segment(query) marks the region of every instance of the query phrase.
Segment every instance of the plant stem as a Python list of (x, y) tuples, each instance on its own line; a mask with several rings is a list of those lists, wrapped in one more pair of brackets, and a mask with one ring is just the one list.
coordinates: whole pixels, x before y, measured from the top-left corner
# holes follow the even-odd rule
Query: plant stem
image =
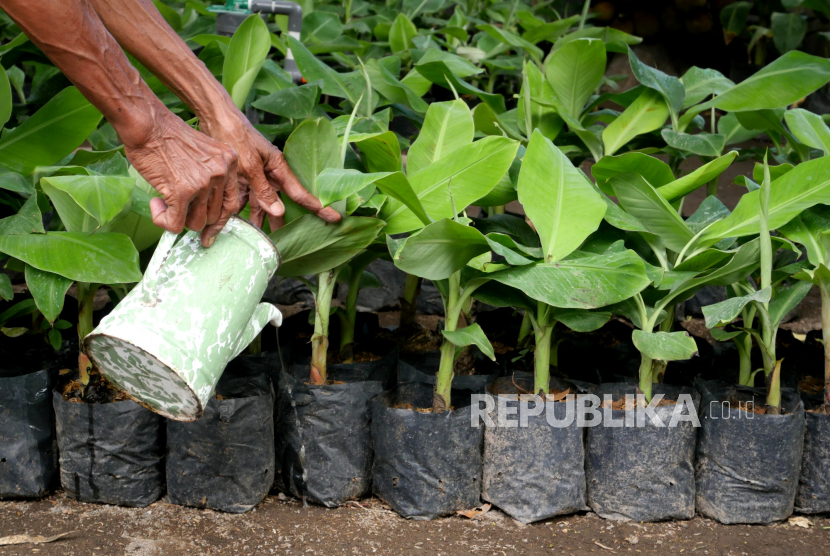
[(830, 281), (823, 279), (819, 279), (819, 286), (821, 294), (822, 306), (822, 331), (824, 343), (825, 365), (825, 377), (824, 404), (830, 407)]
[(415, 322), (417, 299), (419, 295), (422, 283), (422, 278), (407, 273), (403, 297), (401, 300), (401, 307), (400, 326), (401, 328), (412, 325)]
[(639, 371), (639, 387), (645, 397), (647, 403), (651, 401), (652, 395), (652, 386), (653, 382), (652, 375), (653, 362), (651, 358), (647, 357), (645, 354), (641, 354), (641, 365)]
[(93, 306), (95, 294), (99, 286), (95, 284), (83, 282), (77, 282), (78, 294), (78, 333), (80, 346), (79, 361), (79, 378), (85, 395), (86, 386), (90, 383), (90, 375), (92, 368), (91, 362), (83, 352), (83, 341), (87, 335), (93, 331)]
[(549, 393), (550, 375), (551, 347), (553, 336), (554, 324), (550, 324), (545, 326), (539, 326), (536, 332), (535, 365), (534, 370), (534, 394), (545, 396)]
[(347, 296), (345, 302), (345, 310), (339, 312), (341, 325), (340, 344), (340, 355), (344, 363), (352, 363), (354, 358), (354, 333), (356, 324), (357, 304), (358, 295), (360, 290), (360, 283), (363, 273), (366, 268), (375, 257), (366, 257), (365, 253), (352, 260), (350, 267), (351, 273), (349, 277)]
[(766, 410), (766, 414), (770, 414), (775, 415), (780, 414), (781, 408), (780, 375), (780, 371), (782, 360), (780, 360), (775, 363), (773, 371), (770, 375), (767, 376), (767, 389)]
[(716, 178), (707, 184), (707, 196), (717, 196), (718, 186), (718, 178)]
[[(653, 360), (652, 379), (654, 383), (662, 383), (664, 378), (668, 362), (669, 361), (657, 360)], [(676, 304), (673, 304), (666, 309), (667, 315), (664, 321), (661, 322), (658, 329), (663, 332), (672, 332), (675, 316)]]
[[(454, 363), (456, 346), (444, 338), (440, 351), (441, 355), (433, 400), (433, 412), (438, 413), (448, 411), (451, 406), (451, 385), (454, 374)], [(456, 331), (460, 313), (460, 305), (459, 301), (460, 289), (460, 270), (451, 275), (448, 281), (448, 296), (445, 307), (445, 331)]]
[(752, 336), (746, 332), (733, 339), (737, 348), (739, 356), (739, 385), (748, 386), (752, 386), (754, 381), (752, 377), (751, 355), (752, 345)]
[(578, 30), (582, 30), (586, 22), (588, 14), (590, 7), (590, 0), (585, 0), (581, 16), (579, 25)]
[(527, 308), (524, 312), (522, 321), (517, 341), (517, 346), (521, 347), (525, 340), (530, 334), (532, 330), (532, 324), (529, 311)]
[(315, 384), (325, 384), (327, 379), (326, 360), (329, 341), (328, 336), (331, 303), (339, 268), (317, 274), (317, 292), (315, 302), (315, 318), (314, 333), (312, 337), (312, 353), (310, 375), (310, 383)]

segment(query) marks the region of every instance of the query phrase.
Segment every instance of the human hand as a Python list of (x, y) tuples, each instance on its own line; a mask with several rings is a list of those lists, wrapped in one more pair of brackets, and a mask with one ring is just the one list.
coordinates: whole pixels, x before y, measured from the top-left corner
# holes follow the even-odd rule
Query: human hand
[(238, 155), (232, 148), (193, 129), (161, 105), (155, 111), (146, 129), (138, 133), (121, 134), (125, 144), (125, 153), (132, 166), (164, 197), (151, 199), (150, 206), (153, 221), (157, 226), (179, 234), (185, 226), (191, 230), (201, 231), (202, 246), (210, 247), (230, 217), (239, 210), (237, 166)]
[(200, 129), (209, 136), (229, 146), (238, 153), (238, 168), (240, 196), (240, 208), (248, 200), (251, 206), (251, 222), (258, 226), (262, 225), (265, 216), (268, 216), (271, 229), (275, 230), (283, 225), (285, 208), (280, 198), (281, 193), (286, 195), (293, 201), (314, 213), (325, 221), (332, 223), (338, 222), (341, 218), (339, 213), (330, 207), (323, 208), (319, 200), (308, 192), (293, 173), (280, 150), (265, 139), (248, 121), (241, 112), (234, 107), (228, 107), (217, 114), (200, 119)]

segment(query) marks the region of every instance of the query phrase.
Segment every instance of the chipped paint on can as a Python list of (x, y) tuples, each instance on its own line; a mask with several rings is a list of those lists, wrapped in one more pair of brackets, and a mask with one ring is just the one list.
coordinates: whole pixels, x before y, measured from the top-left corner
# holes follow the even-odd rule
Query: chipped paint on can
[(269, 321), (278, 327), (282, 321), (281, 313), (273, 305), (259, 302), (271, 278), (279, 267), (279, 254), (273, 243), (262, 231), (241, 218), (232, 217), (209, 249), (202, 248), (198, 232), (189, 232), (176, 242), (177, 235), (165, 232), (142, 280), (83, 342), (87, 354), (105, 377), (146, 407), (168, 418), (191, 422), (199, 418), (228, 362), (243, 351)]

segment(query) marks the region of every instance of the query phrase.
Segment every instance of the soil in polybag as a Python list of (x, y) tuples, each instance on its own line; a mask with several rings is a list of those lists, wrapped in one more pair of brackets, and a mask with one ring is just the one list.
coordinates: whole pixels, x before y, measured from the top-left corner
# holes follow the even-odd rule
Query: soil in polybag
[[(584, 459), (583, 428), (577, 427), (575, 418), (569, 424), (554, 426), (550, 421), (554, 419), (563, 424), (568, 421), (568, 394), (576, 395), (578, 387), (553, 377), (550, 382), (550, 394), (541, 413), (532, 395), (534, 379), (531, 373), (515, 373), (511, 376), (500, 378), (487, 389), (495, 401), (489, 415), (493, 426), (487, 423), (484, 437), (482, 498), (498, 507), (518, 521), (528, 523), (559, 515), (587, 510)], [(575, 401), (571, 401), (571, 416), (575, 415)], [(501, 407), (504, 414), (500, 421), (498, 414)], [(520, 417), (519, 412), (525, 413), (525, 418)], [(554, 415), (548, 419), (550, 411)]]
[[(606, 393), (611, 396), (611, 402), (599, 410), (603, 421), (597, 426), (587, 426), (586, 449), (586, 474), (589, 505), (594, 512), (607, 519), (649, 522), (673, 519), (692, 519), (695, 511), (694, 453), (697, 431), (695, 423), (700, 395), (692, 388), (654, 384), (653, 395), (664, 394), (664, 404), (653, 409), (660, 426), (641, 409), (639, 427), (636, 408), (625, 406), (625, 394), (634, 395), (638, 389), (635, 385), (620, 383), (606, 383), (598, 386), (591, 392), (604, 401)], [(683, 394), (691, 396), (683, 399), (691, 403), (674, 403)], [(676, 411), (679, 417), (672, 428), (672, 416)]]
[(276, 419), (277, 488), (288, 494), (316, 503), (334, 507), (346, 501), (364, 496), (371, 491), (371, 472), (373, 456), (370, 401), (375, 395), (394, 384), (398, 350), (392, 350), (384, 359), (363, 363), (327, 365), (328, 385), (309, 385), (309, 364), (296, 364), (281, 376), (279, 402)]
[(821, 513), (830, 513), (830, 411), (822, 405), (822, 397), (802, 393), (801, 398), (807, 410), (805, 414), (806, 427), (800, 477), (795, 502), (795, 512), (810, 514)]
[(796, 392), (788, 389), (782, 389), (782, 415), (761, 415), (766, 397), (763, 389), (737, 386), (719, 381), (701, 382), (697, 386), (702, 395), (701, 408), (701, 427), (697, 449), (696, 476), (696, 500), (698, 513), (725, 524), (744, 523), (769, 523), (785, 519), (792, 513), (802, 465), (802, 452), (805, 428), (804, 407)]
[(390, 504), (395, 511), (405, 518), (426, 520), (479, 506), (482, 469), (482, 446), (484, 427), (472, 425), (472, 400), (469, 391), (453, 391), (451, 403), (454, 410), (441, 413), (432, 413), (433, 386), (421, 383), (405, 383), (376, 397), (372, 402), (372, 438), (374, 442), (375, 458), (372, 473), (374, 494)]
[(132, 401), (122, 401), (99, 404), (83, 403), (77, 400), (66, 401), (60, 392), (54, 391), (53, 397), (60, 457), (60, 477), (63, 488), (70, 496), (83, 502), (95, 502), (143, 508), (159, 499), (164, 490), (163, 447), (163, 418)]
[(257, 356), (241, 356), (230, 363), (217, 384), (214, 397), (208, 401), (202, 418), (194, 422), (167, 421), (167, 455), (168, 499), (171, 503), (234, 513), (243, 513), (252, 509), (266, 496), (273, 483), (275, 469), (274, 458), (273, 389), (270, 376), (259, 364), (249, 362)]
[(0, 370), (0, 498), (27, 498), (43, 496), (53, 484), (57, 471), (58, 457), (51, 396), (51, 378), (48, 369), (31, 372), (21, 368)]

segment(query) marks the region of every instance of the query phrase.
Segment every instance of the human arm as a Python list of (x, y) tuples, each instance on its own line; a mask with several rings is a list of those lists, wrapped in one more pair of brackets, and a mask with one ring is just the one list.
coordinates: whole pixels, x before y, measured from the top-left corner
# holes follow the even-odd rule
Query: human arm
[(203, 240), (208, 246), (221, 228), (216, 229), (215, 224), (230, 217), (237, 208), (236, 154), (231, 148), (194, 130), (166, 109), (139, 76), (87, 0), (0, 0), (0, 6), (83, 94), (106, 117), (124, 143), (126, 156), (147, 181), (163, 195), (163, 199), (154, 199), (150, 206), (154, 224), (174, 232), (179, 232), (185, 227), (203, 231)]
[(278, 195), (280, 191), (299, 204), (329, 222), (337, 222), (341, 217), (331, 208), (323, 208), (320, 202), (304, 188), (291, 170), (281, 152), (261, 135), (234, 104), (227, 92), (166, 22), (150, 0), (90, 0), (103, 22), (118, 42), (190, 107), (199, 119), (201, 130), (213, 138), (228, 145), (238, 153), (238, 172), (243, 186), (249, 185), (251, 194), (252, 219), (257, 225), (261, 224), (264, 214), (268, 213), (273, 228), (281, 226), (285, 208)]

